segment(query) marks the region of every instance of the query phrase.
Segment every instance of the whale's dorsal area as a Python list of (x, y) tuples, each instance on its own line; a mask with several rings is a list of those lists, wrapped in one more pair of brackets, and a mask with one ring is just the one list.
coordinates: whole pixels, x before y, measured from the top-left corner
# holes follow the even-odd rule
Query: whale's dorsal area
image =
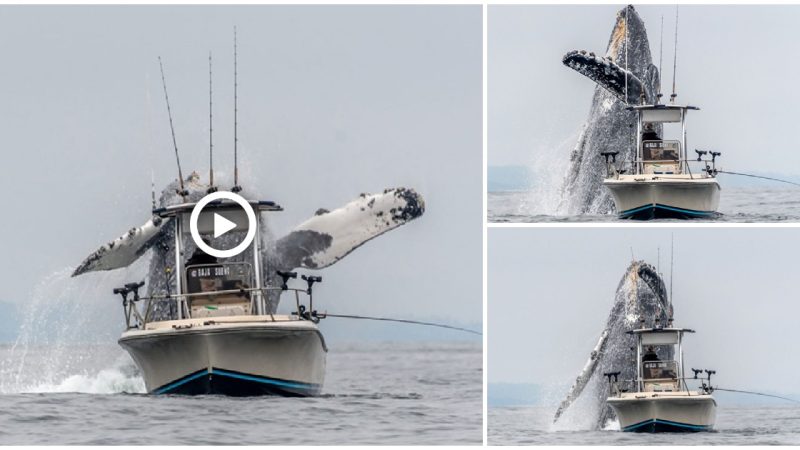
[[(582, 395), (593, 395), (591, 410), (585, 413), (596, 415), (590, 418), (595, 429), (602, 429), (613, 414), (605, 402), (609, 392), (606, 379), (601, 375), (605, 372), (621, 371), (619, 380), (627, 380), (635, 378), (636, 371), (633, 365), (636, 356), (631, 349), (635, 344), (634, 337), (625, 333), (642, 325), (642, 319), (647, 326), (653, 326), (657, 320), (663, 325), (672, 315), (671, 307), (664, 282), (658, 273), (656, 268), (642, 261), (633, 261), (622, 278), (615, 294), (615, 301), (596, 345), (592, 350), (588, 359), (566, 396), (555, 413), (554, 422), (562, 418)], [(664, 359), (671, 359), (671, 354), (659, 354)], [(587, 389), (591, 384), (602, 383), (594, 389)]]
[[(424, 199), (411, 188), (392, 188), (378, 194), (363, 194), (358, 198), (342, 207), (331, 211), (321, 209), (312, 217), (294, 228), (292, 232), (277, 241), (271, 252), (264, 255), (270, 262), (264, 266), (290, 270), (296, 268), (321, 269), (335, 263), (371, 239), (419, 217), (424, 213)], [(92, 253), (77, 267), (72, 276), (77, 276), (88, 272), (112, 270), (129, 266), (151, 248), (156, 247), (157, 259), (166, 261), (167, 251), (159, 248), (158, 242), (171, 243), (173, 239), (171, 221), (153, 217), (143, 225), (135, 228), (101, 247)], [(189, 192), (184, 201), (197, 202), (206, 194), (207, 186), (200, 184), (198, 175), (194, 173), (186, 179), (185, 188)], [(162, 207), (183, 202), (184, 198), (176, 194), (178, 185), (175, 181), (163, 190), (159, 203)], [(151, 280), (156, 284), (165, 284), (161, 270), (153, 269)]]
[(276, 242), (276, 256), (278, 265), (288, 268), (320, 269), (331, 265), (368, 241), (382, 234), (421, 216), (424, 212), (424, 199), (412, 189), (402, 188), (386, 189), (381, 194), (363, 194), (357, 199), (333, 211), (319, 210), (316, 215), (294, 228), (290, 233)]
[(655, 100), (659, 89), (659, 73), (652, 61), (647, 35), (644, 23), (632, 6), (627, 6), (618, 12), (605, 55), (600, 56), (584, 50), (568, 52), (562, 59), (562, 63), (596, 83), (588, 118), (570, 157), (570, 165), (562, 186), (560, 210), (566, 214), (605, 214), (613, 211), (613, 201), (602, 183), (606, 171), (601, 152), (618, 152), (617, 161), (630, 161), (636, 156), (632, 138), (635, 131), (635, 113), (626, 109), (630, 105), (639, 104), (642, 95), (648, 103)]

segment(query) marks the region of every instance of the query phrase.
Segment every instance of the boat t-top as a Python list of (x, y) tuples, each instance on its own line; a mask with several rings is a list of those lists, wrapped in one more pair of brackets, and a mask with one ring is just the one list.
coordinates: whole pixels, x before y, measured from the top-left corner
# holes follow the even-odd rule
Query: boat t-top
[[(153, 210), (155, 216), (174, 223), (173, 261), (165, 265), (167, 276), (166, 291), (140, 297), (139, 290), (145, 282), (131, 283), (113, 291), (122, 296), (126, 327), (118, 342), (130, 355), (140, 369), (149, 393), (216, 394), (240, 396), (260, 395), (306, 396), (319, 394), (324, 380), (327, 347), (317, 324), (324, 316), (313, 309), (312, 286), (322, 278), (302, 275), (307, 284), (304, 289), (289, 288), (287, 280), (298, 277), (295, 272), (279, 272), (269, 278), (283, 281), (280, 286), (267, 284), (261, 257), (261, 213), (282, 210), (276, 203), (265, 201), (248, 201), (255, 213), (257, 235), (242, 253), (230, 258), (215, 258), (198, 248), (192, 251), (189, 221), (196, 202), (185, 203)], [(231, 223), (229, 233), (240, 236), (248, 230), (242, 208), (236, 202), (216, 201), (203, 207), (196, 222), (197, 230), (205, 239), (212, 239), (221, 216)], [(295, 311), (287, 315), (276, 314), (277, 296), (286, 290), (295, 294)], [(166, 320), (155, 313), (166, 306)]]
[[(637, 114), (636, 146), (635, 159), (618, 167), (616, 157), (620, 152), (604, 152), (600, 154), (606, 159), (607, 175), (602, 184), (611, 191), (619, 218), (635, 219), (676, 218), (682, 219), (707, 217), (716, 214), (719, 203), (720, 187), (716, 179), (716, 159), (722, 153), (696, 150), (696, 158), (690, 161), (687, 151), (686, 130), (686, 118), (688, 111), (700, 109), (693, 106), (672, 104), (661, 104), (657, 103), (627, 107)], [(680, 124), (680, 136), (676, 139), (662, 139), (661, 132), (666, 124)], [(693, 171), (689, 162), (703, 162), (704, 166)]]
[[(713, 389), (710, 384), (710, 378), (716, 371), (693, 369), (694, 377), (690, 380), (699, 380), (700, 386), (694, 390), (689, 388), (684, 372), (683, 357), (683, 339), (685, 334), (695, 332), (685, 328), (674, 328), (670, 326), (666, 328), (642, 328), (629, 331), (636, 339), (636, 380), (618, 380), (620, 371), (605, 373), (610, 383), (610, 396), (606, 401), (616, 414), (622, 431), (637, 432), (685, 432), (708, 431), (714, 427), (716, 412), (716, 401), (712, 395)], [(661, 355), (670, 355), (662, 360)], [(707, 377), (701, 376), (704, 371)]]

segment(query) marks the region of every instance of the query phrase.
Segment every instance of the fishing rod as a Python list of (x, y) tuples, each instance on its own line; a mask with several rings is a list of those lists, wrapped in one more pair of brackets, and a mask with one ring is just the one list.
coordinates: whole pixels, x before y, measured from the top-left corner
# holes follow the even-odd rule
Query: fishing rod
[(741, 390), (729, 389), (714, 387), (713, 389), (716, 391), (725, 391), (729, 392), (749, 394), (775, 398), (784, 400), (796, 403), (800, 403), (798, 400), (780, 396), (762, 393), (750, 391)]
[(672, 89), (672, 93), (670, 97), (672, 103), (674, 103), (676, 96), (677, 98), (676, 89), (676, 84), (677, 62), (678, 28), (678, 22), (679, 16), (678, 9), (678, 5), (676, 5), (675, 25), (674, 42), (674, 55), (673, 72)]
[(325, 313), (324, 317), (344, 318), (349, 319), (355, 319), (392, 322), (403, 323), (427, 326), (449, 329), (473, 334), (481, 336), (482, 333), (474, 330), (437, 323), (411, 320), (380, 317), (353, 315), (344, 315)]
[(209, 186), (208, 193), (212, 193), (218, 191), (214, 186), (213, 155), (213, 109), (212, 72), (212, 55), (209, 51)]
[(720, 170), (716, 170), (717, 173), (721, 173), (748, 177), (757, 178), (774, 181), (790, 184), (797, 186), (800, 186), (800, 183), (769, 177), (743, 173), (733, 172)]
[(238, 181), (238, 63), (237, 40), (237, 30), (235, 25), (234, 28), (234, 185), (231, 190), (234, 192), (240, 192), (242, 189)]
[(165, 97), (167, 107), (170, 126), (175, 154), (177, 162), (180, 191), (178, 194), (185, 198), (188, 193), (184, 188), (184, 184), (176, 139), (173, 123), (167, 89), (162, 61), (160, 55), (158, 58)]

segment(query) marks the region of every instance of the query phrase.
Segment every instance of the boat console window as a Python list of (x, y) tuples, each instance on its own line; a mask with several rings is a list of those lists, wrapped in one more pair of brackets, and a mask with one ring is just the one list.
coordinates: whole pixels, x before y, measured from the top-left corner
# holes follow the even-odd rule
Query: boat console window
[(251, 264), (240, 262), (238, 263), (206, 264), (192, 265), (187, 267), (186, 272), (186, 279), (187, 293), (197, 293), (246, 289), (252, 286), (252, 275)]
[(678, 141), (668, 141), (657, 140), (653, 141), (643, 141), (643, 159), (646, 161), (678, 161), (680, 158), (680, 145)]
[(677, 378), (677, 361), (647, 361), (642, 363), (643, 365), (643, 377), (645, 380), (666, 379), (673, 379)]
[(251, 264), (241, 262), (210, 264), (193, 265), (186, 268), (186, 288), (188, 294), (196, 294), (209, 293), (209, 295), (192, 296), (187, 300), (191, 317), (213, 317), (251, 314), (252, 309), (250, 292), (231, 292), (243, 289), (248, 289), (253, 286), (253, 273)]

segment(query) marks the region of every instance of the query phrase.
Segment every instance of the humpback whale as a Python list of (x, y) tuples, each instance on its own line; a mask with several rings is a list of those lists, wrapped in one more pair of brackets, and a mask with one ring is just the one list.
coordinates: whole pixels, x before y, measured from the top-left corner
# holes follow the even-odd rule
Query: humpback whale
[[(630, 364), (635, 357), (635, 337), (625, 333), (642, 325), (653, 326), (660, 324), (664, 327), (672, 317), (672, 306), (669, 300), (664, 282), (655, 267), (642, 261), (634, 261), (630, 265), (621, 280), (616, 291), (614, 303), (599, 338), (586, 363), (555, 413), (554, 422), (559, 420), (585, 391), (587, 395), (592, 395), (591, 404), (596, 407), (592, 412), (598, 415), (593, 421), (595, 429), (602, 429), (613, 416), (613, 412), (606, 402), (608, 395), (608, 388), (603, 373), (621, 369), (620, 380), (630, 380), (636, 377), (635, 364)], [(665, 360), (672, 359), (673, 355), (664, 350), (659, 350), (659, 357)]]
[[(618, 12), (605, 55), (601, 56), (584, 50), (567, 52), (562, 61), (564, 65), (587, 77), (596, 83), (589, 115), (570, 157), (570, 165), (562, 186), (560, 210), (570, 215), (583, 214), (606, 214), (612, 212), (614, 206), (610, 193), (601, 185), (606, 172), (606, 166), (600, 152), (619, 151), (618, 159), (631, 162), (635, 156), (635, 132), (632, 128), (636, 122), (635, 112), (625, 109), (630, 105), (640, 104), (641, 99), (653, 103), (659, 94), (660, 76), (658, 69), (652, 62), (649, 44), (644, 23), (634, 8), (629, 5)], [(659, 125), (657, 132), (662, 132)]]
[[(346, 205), (331, 211), (320, 209), (309, 219), (298, 225), (285, 236), (275, 239), (269, 235), (260, 237), (266, 242), (261, 251), (262, 275), (267, 285), (279, 286), (276, 271), (291, 271), (297, 268), (319, 270), (334, 264), (371, 239), (420, 217), (425, 211), (424, 199), (411, 188), (389, 188), (378, 194), (363, 194)], [(99, 248), (88, 256), (73, 272), (72, 277), (90, 272), (112, 270), (128, 266), (151, 250), (152, 252), (146, 286), (148, 295), (169, 293), (175, 283), (175, 275), (170, 266), (174, 259), (174, 226), (170, 226), (171, 220), (154, 215), (148, 221)], [(207, 194), (209, 186), (202, 181), (196, 172), (189, 175), (184, 182), (185, 196), (181, 196), (177, 179), (162, 191), (158, 203), (160, 208), (187, 202), (197, 202)], [(174, 302), (162, 301), (155, 306), (153, 317), (157, 320), (175, 319)], [(230, 248), (242, 238), (236, 231), (213, 239), (216, 248)], [(270, 291), (267, 302), (272, 313), (277, 310), (280, 291)], [(193, 241), (189, 240), (184, 245), (186, 258), (197, 249)], [(252, 254), (246, 251), (230, 260), (252, 261)]]

